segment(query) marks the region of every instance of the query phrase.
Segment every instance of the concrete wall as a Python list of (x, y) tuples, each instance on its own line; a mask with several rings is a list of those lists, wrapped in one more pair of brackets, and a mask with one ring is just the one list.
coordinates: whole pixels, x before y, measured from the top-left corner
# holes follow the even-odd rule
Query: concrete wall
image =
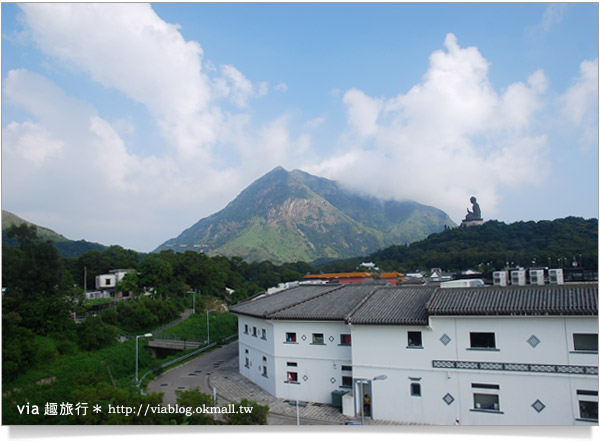
[[(453, 424), (458, 417), (461, 424), (494, 425), (546, 425), (590, 424), (579, 420), (579, 390), (598, 392), (598, 375), (589, 374), (539, 373), (541, 372), (445, 368), (435, 368), (432, 361), (448, 361), (452, 362), (546, 364), (572, 366), (597, 366), (598, 354), (591, 352), (585, 353), (574, 351), (572, 333), (598, 333), (597, 318), (593, 317), (431, 317), (429, 327), (393, 326), (352, 326), (353, 340), (353, 377), (371, 379), (384, 374), (388, 379), (371, 382), (373, 418), (428, 424)], [(487, 350), (472, 349), (469, 332), (495, 332), (496, 348)], [(477, 409), (474, 400), (474, 393), (499, 395), (499, 411)], [(423, 348), (408, 348), (407, 331), (422, 331)], [(411, 384), (420, 384), (420, 397), (411, 392)], [(533, 406), (545, 406), (538, 412)], [(439, 339), (447, 336), (446, 345)], [(529, 340), (534, 335), (538, 340)]]

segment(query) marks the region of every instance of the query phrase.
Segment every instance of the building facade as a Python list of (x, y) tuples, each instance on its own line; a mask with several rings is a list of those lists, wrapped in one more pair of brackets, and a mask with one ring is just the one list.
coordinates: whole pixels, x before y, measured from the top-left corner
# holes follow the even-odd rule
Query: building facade
[(360, 417), (361, 411), (377, 419), (426, 424), (515, 425), (597, 425), (598, 387), (598, 355), (597, 286), (591, 285), (459, 288), (411, 287), (383, 287), (363, 285), (298, 286), (299, 287), (239, 304), (230, 310), (239, 316), (240, 373), (279, 398), (318, 402), (332, 402), (332, 393), (343, 389), (351, 400), (344, 413)]

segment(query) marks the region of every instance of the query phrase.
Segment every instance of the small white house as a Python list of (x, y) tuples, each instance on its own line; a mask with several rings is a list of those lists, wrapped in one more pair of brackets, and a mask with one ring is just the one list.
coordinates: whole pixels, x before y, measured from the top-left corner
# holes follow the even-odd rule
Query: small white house
[(121, 281), (126, 274), (131, 273), (135, 273), (135, 270), (129, 269), (117, 269), (113, 270), (110, 270), (109, 273), (98, 275), (96, 276), (95, 281), (96, 290), (101, 291), (105, 296), (103, 297), (112, 297), (119, 296), (121, 295), (116, 293), (116, 287), (117, 283)]

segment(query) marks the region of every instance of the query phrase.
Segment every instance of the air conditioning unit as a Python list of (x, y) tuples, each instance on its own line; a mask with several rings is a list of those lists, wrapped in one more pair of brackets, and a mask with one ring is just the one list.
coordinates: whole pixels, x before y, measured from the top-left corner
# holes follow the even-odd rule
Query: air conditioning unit
[(519, 270), (512, 270), (511, 273), (511, 285), (515, 285), (522, 286), (526, 285), (526, 277), (524, 268)]
[(493, 285), (496, 286), (507, 286), (508, 282), (508, 272), (506, 271), (497, 271), (493, 272)]
[(552, 285), (563, 285), (564, 283), (563, 269), (551, 269), (548, 271), (549, 279), (549, 283)]
[(544, 279), (544, 270), (539, 269), (535, 269), (533, 270), (529, 270), (530, 282), (531, 285), (543, 285), (545, 284)]

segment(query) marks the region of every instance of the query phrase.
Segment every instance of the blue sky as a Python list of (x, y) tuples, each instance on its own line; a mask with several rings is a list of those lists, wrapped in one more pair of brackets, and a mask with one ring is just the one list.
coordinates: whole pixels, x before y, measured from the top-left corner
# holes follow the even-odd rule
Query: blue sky
[(598, 3), (362, 4), (2, 4), (2, 208), (67, 236), (148, 251), (208, 215), (220, 210), (251, 182), (278, 165), (334, 179), (354, 190), (380, 198), (410, 199), (445, 210), (457, 224), (464, 217), (471, 195), (477, 196), (484, 218), (506, 221), (554, 219), (567, 216), (598, 217)]

